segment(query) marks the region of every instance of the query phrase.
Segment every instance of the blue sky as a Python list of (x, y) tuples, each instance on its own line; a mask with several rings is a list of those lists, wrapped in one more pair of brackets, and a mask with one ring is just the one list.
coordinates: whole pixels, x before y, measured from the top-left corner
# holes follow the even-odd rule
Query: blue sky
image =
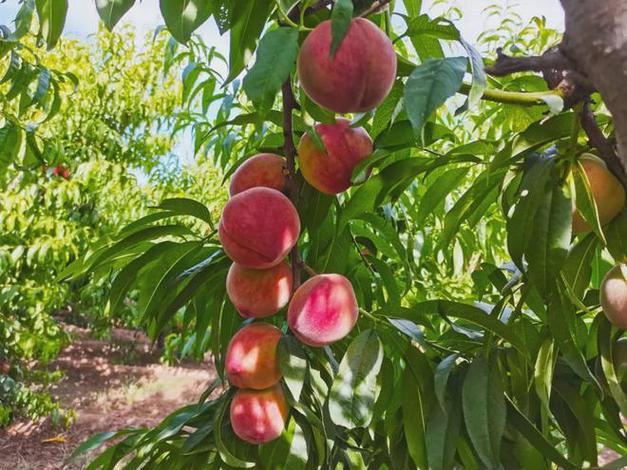
[[(463, 18), (455, 23), (468, 41), (474, 42), (478, 34), (488, 26), (483, 11), (490, 4), (515, 5), (517, 11), (526, 20), (534, 16), (547, 16), (548, 26), (563, 30), (563, 12), (558, 0), (451, 0), (447, 3), (456, 5), (463, 13)], [(90, 34), (96, 32), (99, 21), (94, 0), (69, 0), (69, 8), (64, 35), (79, 39), (88, 39)], [(122, 21), (132, 23), (140, 33), (150, 33), (163, 22), (159, 10), (159, 0), (141, 0), (136, 3)], [(198, 31), (209, 45), (214, 45), (223, 55), (228, 55), (228, 35), (220, 36), (214, 22), (211, 20), (202, 25)], [(175, 150), (182, 162), (190, 162), (193, 158), (193, 150), (191, 135), (187, 132), (181, 139)], [(13, 19), (19, 7), (19, 0), (7, 0), (0, 4), (0, 24), (9, 24)], [(439, 13), (442, 9), (437, 0), (423, 0), (423, 10)], [(139, 39), (143, 34), (138, 34)]]

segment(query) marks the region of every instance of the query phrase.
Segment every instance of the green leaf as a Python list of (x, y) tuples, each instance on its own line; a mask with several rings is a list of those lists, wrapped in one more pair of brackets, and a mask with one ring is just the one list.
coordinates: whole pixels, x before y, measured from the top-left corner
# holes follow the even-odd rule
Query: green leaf
[(460, 433), (462, 412), (459, 397), (454, 397), (446, 401), (444, 408), (434, 406), (427, 422), (426, 444), (429, 467), (430, 470), (446, 470), (454, 468), (454, 461), (455, 457), (457, 440)]
[(508, 397), (506, 396), (508, 416), (511, 423), (529, 442), (533, 446), (549, 459), (555, 463), (561, 468), (572, 470), (580, 468), (579, 466), (573, 464), (563, 457), (554, 444), (548, 441), (540, 431), (538, 431), (531, 421), (522, 413)]
[(281, 27), (265, 34), (259, 44), (255, 64), (244, 78), (243, 83), (243, 88), (250, 100), (259, 108), (266, 109), (271, 107), (277, 93), (289, 75), (295, 62), (298, 51), (298, 32), (296, 28)]
[(205, 0), (160, 0), (160, 9), (166, 25), (174, 38), (179, 42), (184, 44), (188, 42), (193, 32), (208, 19), (212, 12), (212, 2)]
[(48, 50), (54, 48), (58, 41), (64, 28), (68, 8), (68, 4), (67, 0), (37, 0), (35, 1), (40, 26), (39, 35), (44, 38)]
[(15, 18), (15, 31), (12, 36), (16, 39), (19, 39), (25, 35), (30, 31), (35, 5), (34, 0), (25, 0), (19, 10)]
[(419, 227), (423, 226), (427, 217), (436, 209), (455, 188), (458, 188), (461, 181), (468, 173), (468, 168), (457, 168), (446, 171), (442, 174), (432, 183), (428, 187), (421, 199), (418, 208), (417, 213), (414, 219), (414, 223)]
[(598, 241), (593, 234), (588, 234), (577, 243), (570, 251), (564, 263), (563, 270), (564, 278), (571, 288), (573, 292), (578, 298), (582, 298), (590, 284), (592, 269), (592, 262), (598, 245)]
[(478, 325), (502, 338), (507, 341), (524, 355), (528, 357), (529, 353), (523, 340), (513, 327), (502, 322), (495, 317), (487, 314), (479, 308), (471, 305), (445, 300), (433, 300), (411, 305), (417, 316), (423, 313), (436, 313), (450, 317), (462, 319)]
[(352, 0), (337, 0), (334, 5), (331, 16), (331, 26), (332, 40), (330, 50), (330, 57), (332, 58), (344, 39), (350, 28), (351, 24), (354, 6)]
[(161, 201), (158, 208), (171, 212), (172, 215), (186, 216), (191, 216), (207, 223), (211, 227), (213, 227), (213, 223), (211, 219), (211, 214), (208, 208), (203, 204), (195, 200), (187, 198), (169, 198)]
[(527, 274), (541, 294), (547, 294), (558, 278), (560, 271), (565, 260), (570, 246), (572, 227), (572, 205), (566, 187), (556, 186), (546, 191), (542, 204), (538, 209), (533, 222), (533, 227), (525, 254), (528, 264)]
[(607, 242), (607, 248), (614, 259), (618, 262), (623, 260), (627, 260), (627, 237), (625, 237), (625, 233), (627, 233), (627, 205), (620, 214), (619, 214), (606, 226), (605, 231)]
[(580, 161), (578, 161), (573, 167), (572, 171), (575, 190), (575, 198), (577, 211), (588, 224), (603, 243), (607, 243), (602, 229), (596, 204), (592, 193), (587, 175)]
[(300, 400), (302, 390), (308, 371), (308, 365), (305, 353), (301, 345), (293, 336), (283, 335), (279, 343), (278, 350), (278, 360), (281, 373), (288, 389), (296, 401)]
[(576, 322), (578, 321), (574, 307), (570, 301), (562, 295), (561, 291), (553, 293), (549, 306), (547, 318), (547, 322), (550, 330), (566, 362), (576, 374), (594, 385), (601, 394), (598, 382), (589, 368), (581, 348), (576, 339)]
[(446, 402), (446, 391), (449, 377), (455, 366), (458, 355), (456, 354), (452, 354), (443, 359), (436, 368), (434, 375), (434, 384), (435, 394), (442, 411), (446, 411), (447, 407)]
[(506, 411), (504, 392), (497, 366), (495, 361), (489, 362), (479, 355), (473, 361), (464, 380), (462, 395), (464, 419), (469, 436), (477, 453), (484, 464), (490, 468), (500, 468), (500, 450), (501, 440), (505, 429)]
[(366, 330), (352, 341), (345, 353), (331, 387), (328, 403), (330, 418), (336, 424), (351, 429), (357, 427), (366, 427), (372, 419), (372, 409), (380, 390), (380, 386), (376, 379), (383, 361), (383, 346), (375, 330)]
[(598, 315), (598, 345), (601, 364), (611, 395), (618, 405), (624, 417), (627, 415), (627, 394), (623, 389), (619, 380), (615, 365), (617, 363), (614, 352), (615, 339), (612, 333), (612, 326), (604, 315)]
[(405, 108), (416, 135), (421, 135), (423, 127), (428, 117), (450, 97), (456, 93), (462, 84), (468, 61), (465, 57), (454, 57), (441, 59), (429, 59), (415, 69), (407, 80), (405, 91)]
[(112, 30), (119, 21), (129, 10), (134, 4), (136, 0), (96, 0), (96, 7), (99, 15), (108, 30)]
[(470, 60), (472, 75), (472, 84), (468, 96), (467, 105), (471, 109), (480, 102), (487, 84), (487, 78), (484, 69), (484, 64), (481, 55), (471, 44), (460, 38), (460, 42), (468, 54)]
[(546, 411), (549, 411), (552, 382), (554, 369), (557, 356), (557, 352), (554, 341), (550, 339), (546, 339), (541, 346), (536, 359), (534, 371), (534, 384), (536, 392), (541, 401), (544, 406)]
[(256, 48), (257, 41), (263, 30), (273, 5), (273, 0), (257, 0), (255, 1), (243, 1), (235, 2), (233, 7), (232, 24), (230, 35), (229, 64), (229, 73), (225, 83), (228, 84), (238, 76), (252, 56)]

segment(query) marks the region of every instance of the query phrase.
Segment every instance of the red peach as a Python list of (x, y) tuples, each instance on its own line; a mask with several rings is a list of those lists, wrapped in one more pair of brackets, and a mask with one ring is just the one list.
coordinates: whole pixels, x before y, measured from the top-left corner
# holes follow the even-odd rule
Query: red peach
[(230, 195), (232, 196), (250, 188), (257, 187), (266, 187), (282, 191), (285, 189), (286, 178), (285, 174), (286, 170), (286, 162), (285, 158), (274, 154), (267, 153), (263, 153), (254, 156), (245, 161), (234, 173), (231, 180), (230, 189)]
[(228, 346), (225, 361), (226, 374), (230, 383), (238, 388), (249, 388), (258, 390), (267, 388), (277, 383), (281, 378), (277, 356), (277, 348), (282, 335), (281, 330), (274, 326), (266, 323), (252, 323), (239, 330), (233, 337)]
[(284, 261), (266, 270), (249, 269), (233, 263), (227, 275), (226, 288), (228, 296), (240, 314), (246, 318), (262, 318), (270, 316), (276, 313), (288, 303), (291, 295), (293, 278), (291, 268)]
[[(596, 204), (601, 225), (605, 225), (621, 212), (625, 204), (625, 190), (622, 185), (618, 180), (608, 169), (604, 161), (592, 154), (583, 154), (580, 161), (589, 181), (591, 193)], [(573, 207), (573, 214), (572, 227), (574, 233), (583, 233), (592, 230), (588, 224), (579, 213), (575, 207)]]
[(255, 445), (269, 442), (279, 437), (284, 430), (288, 415), (288, 407), (285, 396), (280, 384), (276, 384), (274, 387), (259, 391), (247, 389), (241, 389), (236, 392), (230, 405), (230, 416), (231, 426), (235, 434), (244, 441)]
[(343, 119), (337, 119), (335, 124), (319, 124), (314, 127), (325, 147), (324, 151), (318, 147), (308, 134), (304, 134), (300, 142), (298, 150), (300, 169), (306, 181), (315, 188), (322, 192), (329, 194), (337, 194), (348, 189), (351, 185), (352, 172), (356, 165), (369, 156), (373, 150), (373, 143), (366, 131), (360, 127), (351, 129), (349, 120)]
[(285, 258), (297, 241), (300, 230), (300, 220), (296, 210), (289, 199), (279, 191), (270, 188), (256, 187), (244, 191), (231, 198), (225, 206), (219, 226), (219, 236), (226, 254), (234, 261), (244, 267), (255, 269), (266, 269), (277, 265)]
[(289, 305), (287, 319), (289, 328), (300, 341), (311, 346), (322, 346), (330, 344), (343, 338), (350, 333), (356, 323), (358, 315), (358, 307), (353, 288), (349, 280), (343, 276), (336, 274), (325, 274), (312, 277), (297, 289)]
[(297, 67), (300, 82), (306, 94), (315, 102), (321, 106), (338, 113), (353, 113), (369, 111), (379, 105), (389, 93), (395, 80), (397, 63), (396, 55), (391, 41), (374, 23), (362, 18), (352, 19), (348, 32), (331, 59), (330, 54), (332, 38), (330, 19), (320, 23), (306, 38), (300, 50)]
[(604, 312), (609, 321), (619, 329), (627, 330), (627, 265), (617, 265), (608, 272), (602, 282), (600, 289), (600, 301)]

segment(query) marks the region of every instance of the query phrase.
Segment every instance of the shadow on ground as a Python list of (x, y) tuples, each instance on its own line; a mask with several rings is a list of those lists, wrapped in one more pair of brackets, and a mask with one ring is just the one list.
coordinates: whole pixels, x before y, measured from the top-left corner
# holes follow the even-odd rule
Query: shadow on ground
[(210, 361), (200, 364), (188, 364), (178, 367), (170, 367), (158, 363), (158, 355), (151, 351), (149, 341), (143, 335), (120, 329), (114, 330), (110, 341), (90, 339), (88, 330), (68, 325), (68, 330), (74, 335), (75, 341), (62, 351), (58, 359), (50, 365), (50, 370), (63, 370), (64, 378), (49, 388), (51, 393), (65, 409), (74, 409), (76, 416), (74, 424), (68, 429), (55, 427), (47, 420), (40, 423), (21, 421), (0, 432), (0, 469), (25, 470), (81, 469), (86, 465), (84, 461), (71, 462), (67, 459), (77, 445), (94, 433), (129, 427), (153, 426), (170, 413), (181, 406), (194, 402), (215, 378), (215, 370)]

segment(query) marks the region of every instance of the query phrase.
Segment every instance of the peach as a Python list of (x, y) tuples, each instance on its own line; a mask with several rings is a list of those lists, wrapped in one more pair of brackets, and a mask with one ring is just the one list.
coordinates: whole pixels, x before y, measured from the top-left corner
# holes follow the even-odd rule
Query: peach
[(244, 191), (232, 197), (225, 205), (219, 227), (219, 236), (226, 254), (235, 262), (245, 267), (255, 269), (265, 269), (273, 267), (282, 262), (297, 241), (300, 230), (300, 221), (297, 211), (289, 199), (278, 190), (262, 187), (256, 187)]
[(232, 175), (230, 187), (230, 195), (232, 196), (254, 187), (267, 187), (280, 191), (284, 191), (286, 182), (286, 162), (285, 158), (274, 154), (267, 153), (263, 153), (254, 156), (245, 161)]
[(277, 356), (277, 348), (282, 335), (281, 330), (274, 326), (266, 323), (253, 323), (244, 327), (235, 334), (228, 345), (225, 361), (226, 374), (230, 383), (238, 388), (264, 389), (276, 384), (281, 378)]
[(322, 22), (307, 36), (300, 50), (297, 66), (300, 83), (307, 95), (315, 102), (321, 106), (337, 113), (353, 113), (369, 111), (379, 105), (388, 95), (394, 83), (396, 75), (397, 61), (392, 42), (374, 23), (362, 18), (354, 18), (351, 23), (348, 32), (331, 58), (330, 53), (332, 37), (330, 20)]
[[(591, 192), (596, 204), (601, 225), (605, 225), (620, 213), (625, 204), (625, 190), (622, 185), (618, 180), (607, 168), (606, 164), (599, 158), (591, 154), (584, 154), (580, 159), (581, 163), (589, 181)], [(574, 207), (573, 214), (572, 228), (574, 233), (583, 233), (592, 230), (588, 224)]]
[(602, 282), (600, 289), (600, 299), (601, 305), (606, 316), (611, 323), (620, 329), (627, 330), (627, 265), (617, 265), (608, 272)]
[(279, 437), (284, 430), (288, 415), (288, 407), (285, 396), (280, 384), (276, 384), (275, 386), (264, 390), (241, 389), (236, 392), (230, 405), (230, 416), (231, 426), (235, 434), (244, 441), (255, 445), (269, 442)]
[(351, 129), (349, 120), (343, 119), (337, 119), (335, 124), (319, 124), (314, 127), (324, 145), (325, 149), (320, 149), (308, 134), (304, 134), (300, 142), (298, 150), (300, 169), (306, 181), (317, 190), (329, 194), (337, 194), (351, 187), (351, 178), (353, 170), (357, 164), (369, 156), (373, 150), (373, 143), (366, 131), (360, 127)]
[(349, 280), (343, 276), (336, 274), (315, 275), (296, 290), (288, 308), (287, 320), (289, 328), (300, 341), (311, 346), (322, 346), (330, 344), (343, 338), (350, 333), (356, 323), (358, 315), (358, 306), (353, 288)]
[(234, 262), (230, 268), (227, 277), (226, 288), (229, 298), (241, 315), (246, 318), (264, 318), (274, 314), (288, 304), (291, 295), (293, 280), (291, 269), (284, 261), (267, 270), (248, 269)]

